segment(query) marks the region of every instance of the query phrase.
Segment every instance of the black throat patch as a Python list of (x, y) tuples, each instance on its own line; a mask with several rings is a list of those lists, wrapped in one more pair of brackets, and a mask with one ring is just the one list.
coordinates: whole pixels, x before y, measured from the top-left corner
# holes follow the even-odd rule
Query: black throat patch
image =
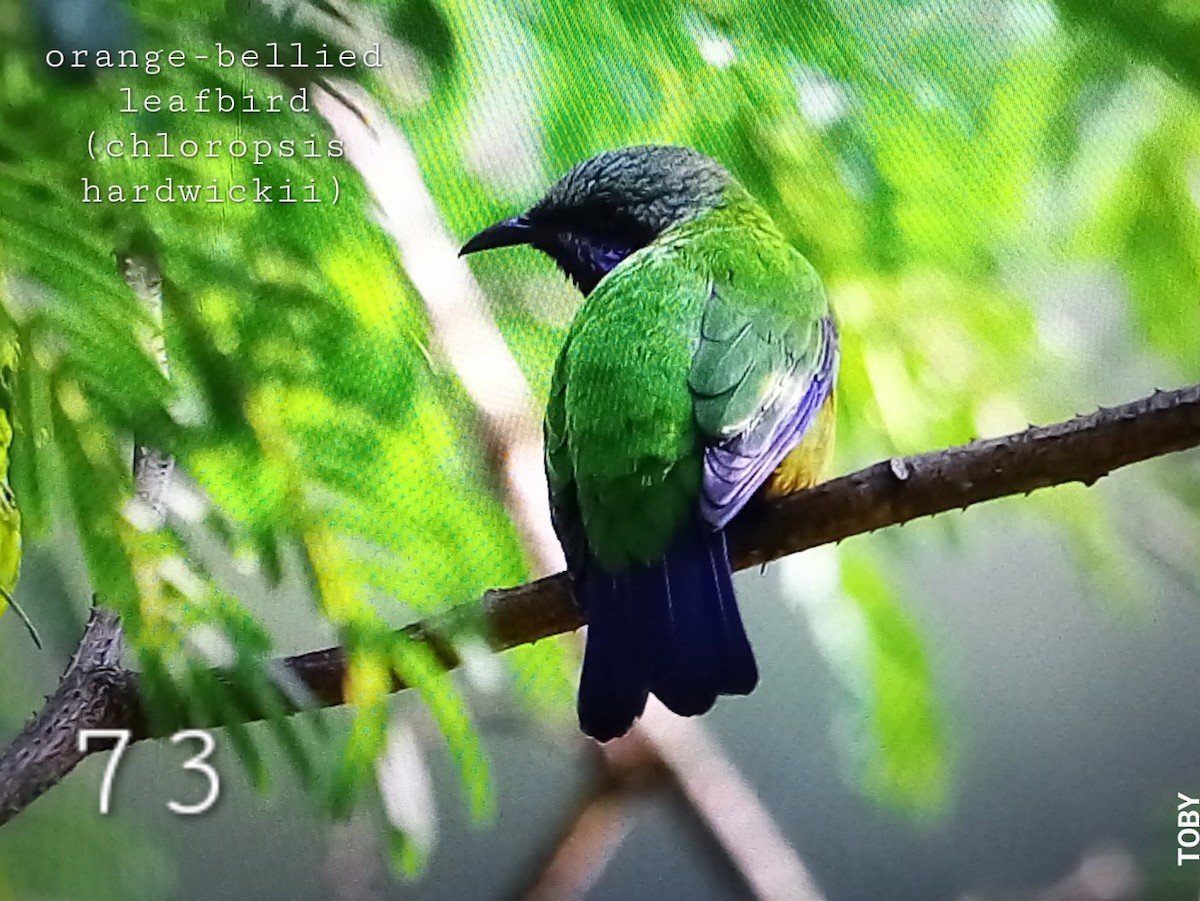
[(554, 259), (559, 267), (585, 296), (591, 293), (602, 278), (638, 248), (609, 239), (599, 239), (576, 232), (562, 232), (549, 239), (536, 241), (534, 246)]

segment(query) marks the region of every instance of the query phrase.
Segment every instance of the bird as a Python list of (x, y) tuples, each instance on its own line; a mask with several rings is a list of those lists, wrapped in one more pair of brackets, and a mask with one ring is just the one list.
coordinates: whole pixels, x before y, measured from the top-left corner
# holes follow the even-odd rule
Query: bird
[(543, 427), (545, 465), (553, 526), (564, 551), (573, 593), (588, 626), (576, 708), (582, 732), (602, 743), (624, 735), (644, 712), (650, 693), (681, 717), (705, 714), (720, 695), (748, 695), (758, 683), (758, 668), (736, 604), (726, 532), (731, 521), (757, 499), (797, 491), (818, 481), (834, 442), (839, 338), (826, 290), (814, 267), (785, 237), (762, 205), (716, 160), (688, 147), (650, 144), (607, 150), (570, 168), (534, 205), (481, 231), (464, 244), (459, 255), (525, 244), (547, 255), (584, 296), (556, 358)]

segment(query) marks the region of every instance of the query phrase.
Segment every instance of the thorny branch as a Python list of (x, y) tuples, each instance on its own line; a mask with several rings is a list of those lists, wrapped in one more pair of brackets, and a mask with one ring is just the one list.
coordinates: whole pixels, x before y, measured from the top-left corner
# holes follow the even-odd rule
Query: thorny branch
[[(78, 734), (83, 729), (105, 729), (109, 723), (141, 715), (136, 673), (122, 667), (123, 631), (116, 613), (94, 608), (79, 644), (57, 688), (44, 707), (0, 756), (0, 826), (56, 783), (90, 752), (109, 746), (98, 741), (86, 752), (79, 747)], [(120, 275), (149, 313), (150, 327), (138, 338), (165, 376), (170, 374), (162, 326), (162, 277), (154, 258), (133, 252), (117, 254)], [(135, 496), (157, 523), (166, 517), (165, 495), (174, 467), (174, 458), (136, 443), (132, 462)]]
[[(748, 512), (731, 528), (736, 567), (743, 569), (812, 547), (989, 500), (1076, 481), (1089, 485), (1117, 468), (1200, 445), (1200, 388), (1199, 384), (1173, 391), (1160, 391), (1139, 400), (1052, 425), (944, 450), (884, 461)], [(93, 670), (75, 661), (45, 707), (13, 745), (0, 754), (0, 825), (68, 773), (79, 760), (44, 753), (36, 771), (13, 749), (36, 744), (48, 752), (64, 743), (73, 748), (78, 728), (128, 728), (137, 740), (153, 736), (140, 701), (138, 676), (117, 666)], [(410, 638), (428, 642), (448, 667), (458, 664), (449, 631), (467, 615), (482, 614), (491, 648), (498, 651), (578, 628), (583, 621), (571, 598), (566, 578), (561, 573), (518, 587), (488, 592), (482, 600), (460, 605), (438, 620), (418, 623), (403, 630)], [(280, 664), (312, 692), (315, 703), (324, 706), (342, 704), (347, 655), (338, 647), (290, 657)], [(262, 712), (247, 710), (247, 720), (261, 718)]]

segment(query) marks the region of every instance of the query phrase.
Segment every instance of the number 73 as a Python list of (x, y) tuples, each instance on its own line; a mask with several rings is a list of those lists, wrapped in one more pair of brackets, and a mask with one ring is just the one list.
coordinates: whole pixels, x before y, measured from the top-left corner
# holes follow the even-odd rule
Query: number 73
[[(209, 732), (195, 728), (174, 733), (170, 738), (172, 745), (192, 739), (200, 740), (202, 748), (198, 753), (182, 764), (182, 769), (198, 771), (207, 779), (208, 791), (200, 801), (190, 805), (168, 800), (167, 806), (171, 812), (181, 815), (197, 815), (208, 811), (218, 799), (220, 791), (220, 780), (217, 771), (207, 762), (215, 748), (215, 741)], [(90, 740), (109, 740), (114, 742), (112, 753), (105, 768), (100, 788), (99, 813), (106, 816), (109, 812), (113, 784), (119, 763), (131, 739), (130, 731), (121, 729), (82, 729), (78, 734), (78, 750), (86, 754)]]

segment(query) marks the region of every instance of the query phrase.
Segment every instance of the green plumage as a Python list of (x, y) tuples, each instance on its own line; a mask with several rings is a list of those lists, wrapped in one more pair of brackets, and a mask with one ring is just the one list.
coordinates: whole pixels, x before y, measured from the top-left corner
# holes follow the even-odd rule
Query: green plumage
[(577, 503), (588, 547), (607, 570), (660, 559), (701, 490), (703, 445), (771, 424), (763, 420), (792, 412), (770, 402), (796, 380), (797, 369), (814, 369), (822, 352), (820, 321), (829, 314), (827, 299), (812, 267), (790, 246), (754, 200), (737, 183), (729, 183), (720, 204), (674, 226), (616, 267), (595, 289), (576, 316), (556, 365), (546, 419), (547, 465), (552, 497), (559, 503)]

